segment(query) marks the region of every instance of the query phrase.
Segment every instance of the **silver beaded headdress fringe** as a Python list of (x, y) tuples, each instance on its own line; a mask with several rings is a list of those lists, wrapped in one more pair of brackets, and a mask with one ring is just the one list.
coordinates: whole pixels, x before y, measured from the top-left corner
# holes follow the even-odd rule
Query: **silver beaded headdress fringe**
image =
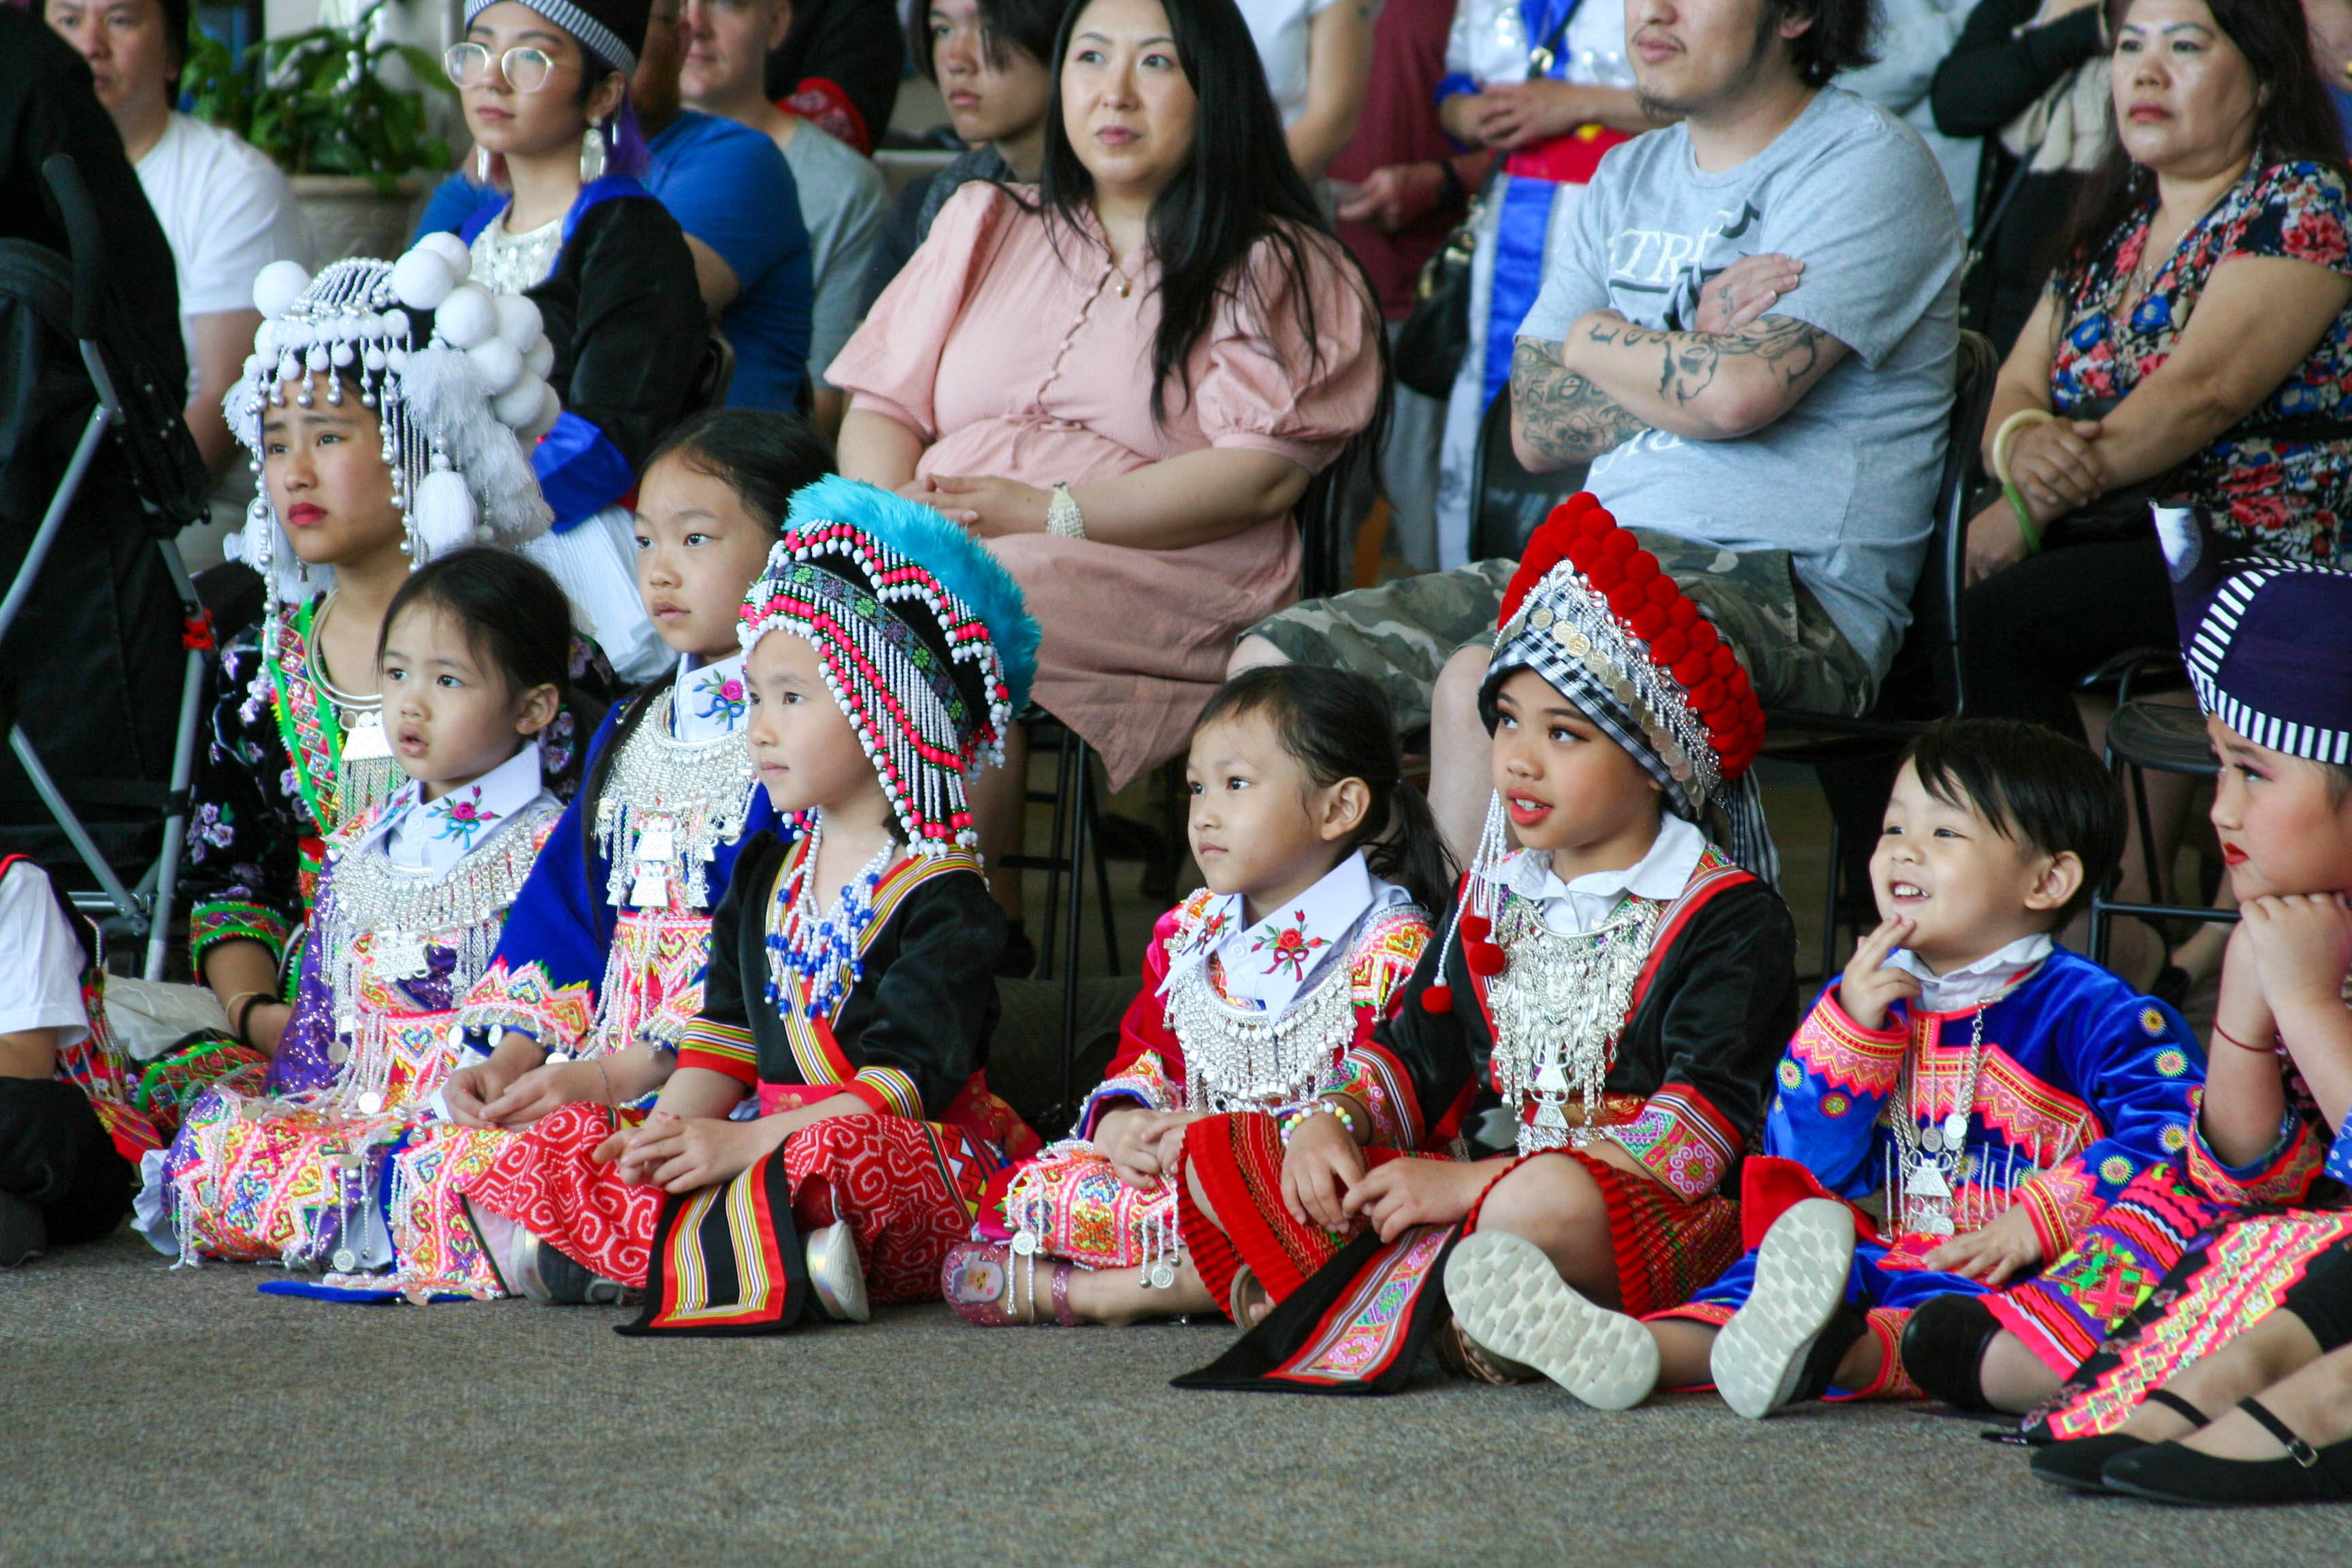
[(966, 784), (982, 768), (1003, 761), (1003, 738), (1028, 697), (1039, 634), (1013, 579), (978, 544), (934, 510), (856, 481), (830, 477), (796, 493), (783, 534), (745, 599), (737, 635), (747, 653), (771, 630), (787, 630), (813, 643), (829, 691), (858, 735), (911, 847), (926, 855), (977, 847)]
[(394, 263), (361, 257), (331, 263), (312, 279), (292, 261), (274, 262), (255, 280), (255, 303), (265, 318), (240, 378), (223, 401), (228, 428), (249, 451), (257, 489), (243, 531), (229, 542), (228, 552), (263, 575), (268, 616), (331, 580), (331, 568), (305, 565), (293, 550), (263, 482), (263, 424), (268, 410), (291, 399), (299, 406), (341, 404), (351, 378), (362, 405), (375, 409), (412, 566), (469, 542), (518, 545), (545, 531), (551, 519), (530, 464), (528, 449), (561, 413), (560, 400), (543, 378), (553, 359), (536, 305), (522, 296), (497, 298), (466, 279), (470, 258), (456, 237), (436, 234)]

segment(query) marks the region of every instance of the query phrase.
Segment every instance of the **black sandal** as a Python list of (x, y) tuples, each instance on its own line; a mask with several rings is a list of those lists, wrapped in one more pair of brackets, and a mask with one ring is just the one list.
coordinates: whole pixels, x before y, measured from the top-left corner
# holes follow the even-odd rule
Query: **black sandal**
[[(2068, 1489), (2094, 1493), (2108, 1491), (2103, 1474), (2108, 1461), (2154, 1446), (2147, 1440), (2115, 1432), (2094, 1436), (2050, 1443), (2036, 1449), (2029, 1469), (2037, 1479)], [(2193, 1431), (2210, 1424), (2208, 1418), (2189, 1401), (2164, 1388), (2147, 1394), (2144, 1402), (2161, 1405), (2191, 1421)]]
[(2259, 1461), (2223, 1459), (2168, 1441), (2116, 1457), (2107, 1466), (2102, 1478), (2110, 1491), (2176, 1505), (2209, 1507), (2312, 1502), (2352, 1502), (2352, 1437), (2315, 1449), (2253, 1396), (2239, 1401), (2239, 1407), (2287, 1448), (2285, 1458)]

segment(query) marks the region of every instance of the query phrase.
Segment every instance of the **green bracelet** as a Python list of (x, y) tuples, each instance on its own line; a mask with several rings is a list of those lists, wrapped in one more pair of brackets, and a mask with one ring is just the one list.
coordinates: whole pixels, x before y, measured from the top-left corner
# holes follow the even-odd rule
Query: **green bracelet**
[(2037, 555), (2042, 552), (2042, 542), (2038, 528), (2021, 494), (2013, 481), (2002, 484), (2002, 492), (2016, 517), (2029, 555)]

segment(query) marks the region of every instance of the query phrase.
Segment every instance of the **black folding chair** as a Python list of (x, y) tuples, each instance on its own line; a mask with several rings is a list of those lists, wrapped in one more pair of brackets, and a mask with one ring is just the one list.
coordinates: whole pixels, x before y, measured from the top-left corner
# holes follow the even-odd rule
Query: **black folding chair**
[[(137, 780), (71, 781), (84, 804), (143, 806), (160, 814), (161, 850), (132, 884), (100, 846), (26, 733), (13, 697), (5, 714), (9, 750), (38, 800), (97, 887), (74, 895), (78, 907), (104, 916), (100, 925), (146, 940), (145, 974), (163, 978), (188, 812), (188, 794), (214, 638), (210, 618), (179, 554), (174, 536), (204, 511), (204, 468), (179, 413), (182, 388), (159, 388), (107, 311), (108, 267), (99, 219), (72, 158), (60, 154), (42, 168), (72, 247), (69, 263), (47, 248), (17, 241), (0, 241), (0, 289), (11, 308), (30, 310), (57, 342), (72, 343), (89, 384), (90, 405), (78, 439), (0, 605), (0, 639), (5, 639), (43, 585), (43, 572), (103, 448), (125, 468), (181, 607), (184, 660), (168, 788), (160, 790)], [(29, 389), (20, 384), (0, 395), (26, 396)]]

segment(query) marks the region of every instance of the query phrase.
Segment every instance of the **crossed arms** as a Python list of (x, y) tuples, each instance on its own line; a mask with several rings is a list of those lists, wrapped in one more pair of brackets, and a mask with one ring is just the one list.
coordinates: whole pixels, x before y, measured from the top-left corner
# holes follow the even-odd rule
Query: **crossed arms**
[(1701, 300), (1700, 331), (1664, 331), (1635, 326), (1610, 310), (1590, 312), (1573, 323), (1560, 344), (1523, 337), (1516, 342), (1512, 369), (1514, 449), (1524, 467), (1538, 473), (1592, 459), (1651, 427), (1699, 441), (1737, 439), (1761, 429), (1784, 415), (1850, 351), (1822, 330), (1786, 316), (1767, 314), (1742, 321), (1721, 310), (1719, 289), (1711, 282)]

